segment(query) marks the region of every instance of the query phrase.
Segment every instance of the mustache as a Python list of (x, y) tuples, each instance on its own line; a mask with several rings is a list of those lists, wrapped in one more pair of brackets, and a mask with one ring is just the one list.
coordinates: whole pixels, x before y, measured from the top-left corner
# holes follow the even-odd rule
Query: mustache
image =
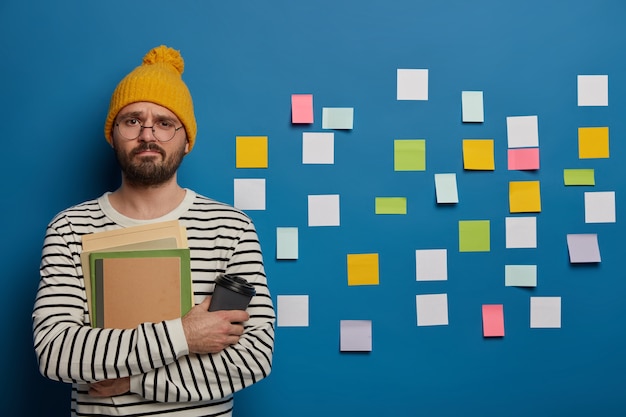
[(133, 156), (141, 152), (148, 151), (155, 151), (161, 154), (161, 155), (165, 155), (165, 151), (159, 146), (156, 143), (152, 142), (144, 142), (134, 149), (133, 148), (132, 154)]

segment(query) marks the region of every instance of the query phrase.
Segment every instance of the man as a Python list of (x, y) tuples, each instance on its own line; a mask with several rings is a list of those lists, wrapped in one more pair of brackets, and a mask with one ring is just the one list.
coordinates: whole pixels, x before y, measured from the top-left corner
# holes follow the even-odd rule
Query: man
[[(114, 151), (122, 171), (122, 185), (115, 191), (67, 209), (55, 216), (48, 226), (43, 246), (40, 272), (41, 278), (33, 312), (34, 345), (41, 373), (51, 379), (72, 383), (72, 415), (199, 416), (231, 416), (233, 404), (232, 394), (266, 377), (271, 370), (275, 315), (266, 280), (258, 237), (250, 219), (241, 211), (178, 186), (176, 172), (184, 156), (191, 151), (195, 143), (196, 127), (191, 96), (182, 78), (184, 63), (178, 51), (161, 45), (147, 53), (142, 63), (123, 79), (113, 93), (103, 132)], [(190, 253), (195, 307), (182, 318), (156, 323), (144, 323), (132, 330), (91, 328), (80, 255), (82, 235), (152, 222), (175, 219), (186, 227)], [(215, 278), (223, 272), (247, 278), (257, 291), (246, 311), (208, 311)]]

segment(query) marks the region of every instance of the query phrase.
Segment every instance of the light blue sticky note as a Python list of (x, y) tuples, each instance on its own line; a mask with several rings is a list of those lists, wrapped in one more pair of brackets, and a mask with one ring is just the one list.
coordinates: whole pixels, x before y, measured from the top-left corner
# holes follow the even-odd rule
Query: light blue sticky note
[(276, 246), (276, 259), (298, 259), (298, 227), (277, 227), (276, 232), (277, 241)]
[(537, 265), (505, 265), (505, 286), (532, 287), (537, 287)]
[(479, 123), (484, 122), (484, 116), (483, 93), (482, 91), (462, 91), (462, 122), (477, 122)]
[(455, 173), (442, 173), (440, 174), (435, 174), (436, 199), (437, 203), (441, 204), (450, 203), (459, 203), (458, 195), (456, 175)]
[(322, 129), (346, 129), (348, 130), (353, 129), (354, 108), (334, 108), (324, 107), (322, 113)]

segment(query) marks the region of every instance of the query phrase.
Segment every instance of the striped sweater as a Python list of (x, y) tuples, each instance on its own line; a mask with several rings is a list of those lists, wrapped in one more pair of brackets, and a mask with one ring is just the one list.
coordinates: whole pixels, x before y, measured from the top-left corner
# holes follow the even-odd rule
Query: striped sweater
[[(185, 200), (172, 212), (151, 222), (178, 219), (186, 229), (191, 256), (194, 302), (199, 303), (212, 292), (217, 274), (226, 273), (241, 275), (254, 285), (256, 292), (248, 308), (250, 317), (239, 343), (215, 354), (198, 355), (189, 353), (180, 319), (144, 324), (129, 330), (91, 328), (80, 259), (82, 235), (147, 223), (128, 218), (115, 211), (109, 203), (107, 194), (65, 210), (53, 218), (47, 229), (42, 251), (39, 286), (32, 315), (35, 350), (41, 373), (51, 379), (72, 383), (71, 416), (108, 416), (113, 415), (136, 416), (231, 416), (233, 406), (233, 393), (261, 380), (269, 374), (272, 362), (275, 314), (265, 275), (258, 236), (250, 219), (239, 210), (186, 190)], [(96, 398), (88, 395), (88, 382), (130, 376), (131, 390), (129, 394), (108, 398)]]

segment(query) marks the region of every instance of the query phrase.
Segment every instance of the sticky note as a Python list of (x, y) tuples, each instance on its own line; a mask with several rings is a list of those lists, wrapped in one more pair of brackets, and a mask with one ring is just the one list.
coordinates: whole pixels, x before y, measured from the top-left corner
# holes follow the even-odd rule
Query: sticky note
[(265, 189), (265, 179), (234, 179), (234, 206), (239, 209), (244, 210), (265, 210), (266, 206)]
[(321, 226), (340, 226), (340, 200), (339, 195), (308, 195), (308, 225), (312, 227)]
[(608, 75), (578, 75), (577, 80), (577, 88), (578, 106), (608, 106)]
[(434, 176), (435, 180), (436, 200), (438, 204), (458, 203), (459, 201), (457, 183), (456, 173), (439, 173)]
[(539, 148), (519, 148), (517, 149), (509, 149), (507, 155), (508, 153), (508, 170), (539, 170)]
[(428, 100), (428, 69), (397, 69), (397, 100), (418, 100), (423, 101)]
[(530, 328), (561, 328), (561, 297), (530, 297)]
[(334, 164), (334, 132), (303, 132), (302, 137), (302, 160), (303, 164)]
[(368, 352), (372, 351), (372, 320), (340, 320), (340, 351), (345, 352)]
[(277, 327), (309, 327), (309, 295), (277, 295)]
[(567, 240), (570, 263), (597, 263), (601, 262), (601, 259), (597, 234), (567, 234)]
[(615, 196), (615, 191), (607, 191), (605, 192), (585, 192), (584, 195), (585, 217), (585, 223), (616, 223)]
[(424, 171), (426, 168), (426, 141), (423, 139), (396, 139), (394, 142), (394, 171)]
[(325, 129), (349, 130), (353, 129), (354, 109), (352, 108), (338, 108), (326, 107), (322, 109), (322, 128)]
[(609, 158), (609, 127), (579, 127), (578, 132), (579, 158), (582, 159), (605, 158)]
[(298, 259), (298, 227), (276, 227), (276, 259)]
[(371, 253), (369, 254), (348, 254), (347, 257), (348, 281), (348, 286), (367, 285), (379, 285), (379, 261), (377, 253)]
[(512, 116), (506, 118), (507, 124), (507, 134), (508, 148), (539, 147), (538, 122), (538, 116)]
[(416, 281), (443, 281), (447, 280), (447, 249), (422, 249), (420, 250), (416, 250)]
[(595, 174), (594, 169), (564, 169), (564, 185), (569, 186), (582, 186), (587, 185), (591, 186), (595, 185)]
[(293, 94), (291, 97), (292, 124), (310, 124), (314, 122), (313, 101), (313, 94)]
[(509, 184), (509, 205), (511, 213), (538, 212), (542, 211), (541, 210), (540, 185), (539, 181), (511, 181)]
[(505, 265), (505, 286), (526, 287), (537, 287), (537, 265)]
[(469, 170), (495, 170), (494, 149), (494, 141), (490, 139), (463, 139), (463, 155), (464, 169)]
[(407, 214), (407, 201), (406, 197), (375, 197), (375, 214)]
[(447, 325), (449, 324), (448, 313), (448, 303), (447, 294), (432, 294), (416, 295), (416, 304), (417, 326), (430, 326)]
[(537, 248), (537, 234), (536, 217), (506, 217), (505, 222), (506, 248)]
[(236, 168), (268, 168), (268, 136), (236, 136)]
[(462, 122), (484, 122), (483, 91), (462, 91)]
[(502, 337), (505, 335), (503, 305), (501, 304), (486, 304), (482, 306), (483, 335), (485, 337)]
[(469, 220), (467, 221), (459, 221), (459, 252), (490, 252), (490, 220)]

